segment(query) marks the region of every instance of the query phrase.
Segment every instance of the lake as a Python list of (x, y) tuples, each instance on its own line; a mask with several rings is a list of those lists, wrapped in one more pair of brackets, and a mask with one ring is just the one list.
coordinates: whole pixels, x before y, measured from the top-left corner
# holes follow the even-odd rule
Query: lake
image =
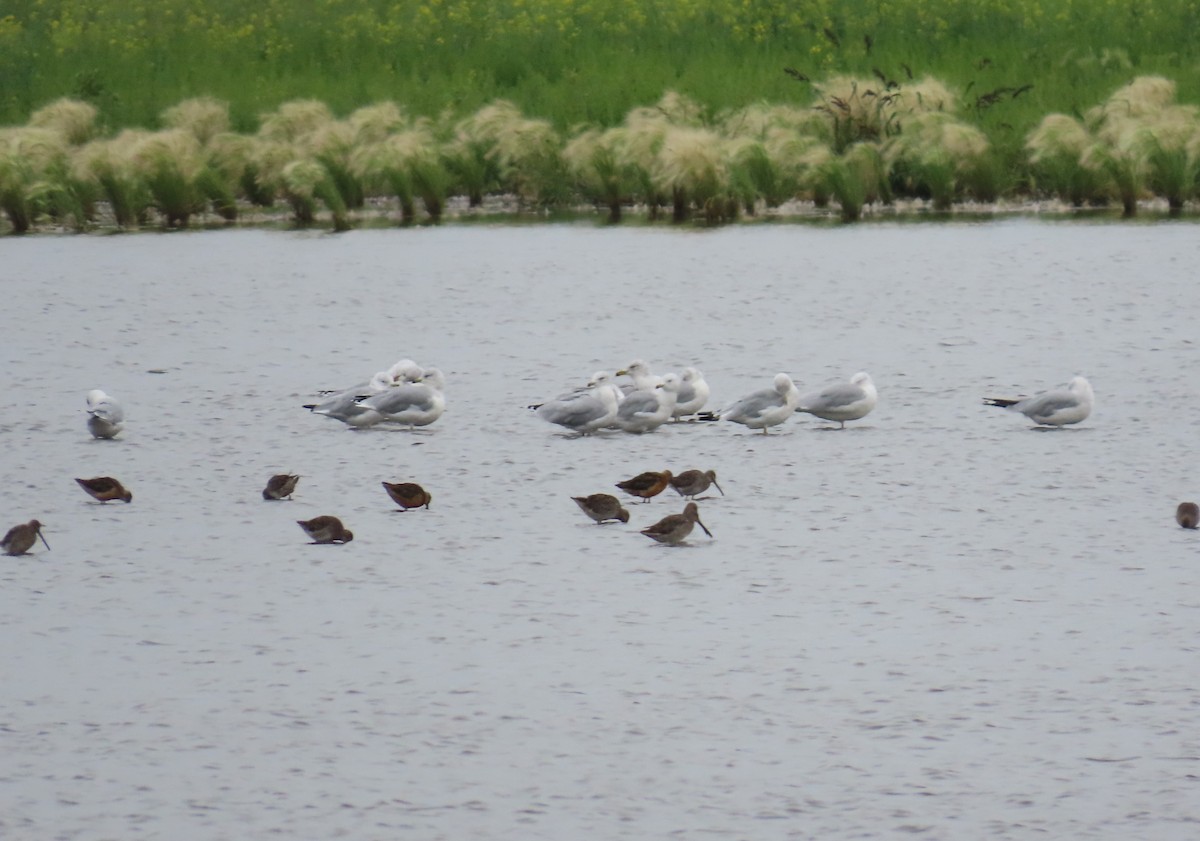
[[(10, 400), (0, 431), (4, 524), (41, 519), (51, 549), (1, 559), (0, 836), (15, 839), (607, 839), (1112, 838), (1194, 839), (1200, 819), (1199, 536), (1174, 525), (1176, 503), (1198, 497), (1200, 322), (1197, 226), (1019, 218), (978, 222), (736, 226), (709, 231), (640, 227), (478, 225), (333, 234), (256, 230), (13, 238), (0, 241), (0, 348)], [(803, 392), (868, 370), (880, 390), (878, 409), (841, 431), (804, 414), (764, 435), (730, 423), (676, 423), (645, 435), (570, 436), (525, 408), (639, 358), (661, 373), (694, 364), (709, 378), (714, 409), (789, 373)], [(300, 408), (322, 390), (358, 384), (405, 355), (445, 371), (447, 413), (430, 428), (353, 430)], [(637, 531), (684, 504), (672, 491), (630, 508), (630, 524), (593, 525), (570, 501), (646, 470), (715, 469), (725, 494), (698, 502), (712, 540), (697, 530), (681, 547), (658, 546)], [(1078, 373), (1090, 378), (1098, 404), (1084, 424), (1048, 431), (980, 399), (1056, 387)], [(115, 441), (94, 441), (85, 430), (84, 394), (100, 387), (125, 404), (127, 428)], [(337, 514), (356, 535), (346, 546), (308, 545), (296, 519)], [(91, 502), (73, 478), (114, 475), (134, 492), (133, 504)], [(399, 513), (380, 481), (419, 481), (434, 495), (430, 509)], [(265, 479), (284, 470), (302, 475), (292, 502), (263, 502)]]

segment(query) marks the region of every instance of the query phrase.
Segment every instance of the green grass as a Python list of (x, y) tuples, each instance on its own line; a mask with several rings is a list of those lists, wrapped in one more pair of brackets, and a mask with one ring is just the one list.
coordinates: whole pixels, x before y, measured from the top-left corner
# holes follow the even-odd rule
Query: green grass
[[(695, 205), (711, 218), (727, 218), (730, 206), (779, 201), (776, 190), (801, 182), (812, 199), (841, 198), (849, 218), (859, 201), (887, 200), (893, 187), (938, 203), (1027, 193), (1084, 194), (1088, 203), (1129, 199), (1144, 183), (1176, 204), (1195, 195), (1198, 155), (1120, 139), (1120, 126), (1109, 126), (1109, 159), (1092, 152), (1109, 183), (1077, 170), (1080, 158), (1046, 154), (1035, 164), (1027, 143), (1046, 115), (1058, 113), (1079, 119), (1135, 77), (1162, 76), (1175, 82), (1177, 103), (1200, 103), (1200, 0), (796, 0), (320, 0), (207, 0), (8, 0), (0, 9), (0, 126), (21, 127), (46, 104), (66, 96), (96, 107), (93, 135), (109, 139), (122, 129), (159, 130), (174, 125), (169, 108), (204, 95), (228, 106), (224, 126), (247, 143), (283, 103), (314, 100), (340, 119), (371, 103), (396, 102), (408, 121), (424, 117), (440, 134), (423, 158), (383, 172), (356, 173), (353, 155), (362, 138), (307, 140), (311, 149), (261, 148), (238, 167), (223, 159), (189, 179), (128, 184), (123, 190), (148, 189), (156, 207), (174, 206), (179, 225), (203, 197), (233, 212), (233, 183), (242, 200), (287, 201), (301, 219), (322, 204), (340, 219), (360, 205), (372, 180), (389, 179), (411, 221), (418, 194), (434, 217), (449, 190), (471, 195), (505, 189), (542, 208), (590, 194), (618, 216), (620, 200), (679, 205), (682, 193), (666, 181), (663, 166), (684, 167)], [(751, 151), (734, 171), (694, 169), (698, 161), (660, 158), (658, 167), (614, 158), (634, 184), (585, 184), (592, 175), (564, 164), (560, 146), (584, 130), (623, 127), (636, 109), (653, 108), (671, 90), (699, 105), (700, 115), (676, 129), (719, 127), (722, 115), (758, 103), (822, 108), (838, 123), (822, 147), (774, 163)], [(947, 159), (924, 153), (912, 135), (920, 128), (906, 111), (886, 125), (866, 125), (861, 111), (841, 110), (844, 96), (868, 105), (926, 78), (941, 80), (954, 94), (948, 110), (987, 139), (987, 153)], [(103, 184), (58, 182), (24, 170), (14, 135), (0, 146), (0, 180), (10, 217), (55, 212), (56, 205), (86, 207)], [(457, 121), (477, 118), (503, 99), (524, 122), (476, 148), (452, 141)], [(861, 142), (871, 142), (884, 174), (873, 182), (863, 161), (838, 157)], [(322, 166), (321, 180), (307, 163), (289, 193), (280, 194), (280, 170), (298, 158)], [(851, 92), (831, 87), (838, 77), (858, 79)], [(131, 203), (131, 218), (141, 218), (140, 200)], [(747, 150), (764, 138), (742, 138)]]

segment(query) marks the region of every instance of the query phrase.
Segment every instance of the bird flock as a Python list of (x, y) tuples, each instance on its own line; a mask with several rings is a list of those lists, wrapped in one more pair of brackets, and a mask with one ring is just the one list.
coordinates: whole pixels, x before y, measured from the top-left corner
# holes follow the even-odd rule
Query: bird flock
[[(877, 406), (878, 392), (870, 375), (861, 371), (850, 378), (801, 395), (789, 374), (776, 373), (771, 387), (757, 390), (716, 410), (704, 410), (712, 391), (700, 370), (689, 366), (678, 373), (654, 374), (646, 361), (638, 359), (616, 372), (596, 371), (583, 386), (531, 407), (542, 420), (565, 428), (580, 437), (608, 430), (637, 434), (650, 433), (670, 421), (727, 421), (765, 433), (800, 412), (840, 425), (867, 417)], [(314, 414), (332, 418), (355, 430), (387, 423), (413, 429), (435, 423), (446, 410), (445, 379), (441, 370), (404, 358), (359, 385), (320, 393), (320, 402), (303, 405)], [(713, 486), (724, 497), (714, 470), (689, 469), (675, 475), (670, 470), (645, 472), (615, 484), (622, 491), (646, 503), (670, 486), (688, 502), (683, 509), (641, 530), (641, 534), (668, 546), (682, 544), (697, 525), (711, 538), (695, 500)], [(1083, 376), (1074, 376), (1066, 386), (1028, 396), (983, 398), (983, 403), (1022, 414), (1038, 426), (1059, 427), (1077, 424), (1089, 417), (1095, 402), (1093, 388)], [(112, 440), (124, 430), (125, 412), (120, 403), (101, 389), (86, 393), (86, 428), (95, 439)], [(628, 523), (631, 515), (616, 497), (605, 492), (571, 498), (595, 524)], [(353, 540), (353, 533), (331, 514), (296, 522), (315, 544), (345, 544)], [(39, 539), (50, 550), (38, 519), (12, 526), (0, 540), (0, 551), (12, 556), (27, 554)], [(382, 482), (383, 489), (400, 511), (429, 508), (432, 495), (416, 482)], [(132, 502), (133, 494), (113, 476), (74, 479), (97, 502)], [(300, 478), (296, 473), (271, 476), (261, 494), (265, 501), (290, 500)], [(1200, 509), (1195, 502), (1182, 502), (1176, 510), (1176, 523), (1187, 530), (1200, 527)]]

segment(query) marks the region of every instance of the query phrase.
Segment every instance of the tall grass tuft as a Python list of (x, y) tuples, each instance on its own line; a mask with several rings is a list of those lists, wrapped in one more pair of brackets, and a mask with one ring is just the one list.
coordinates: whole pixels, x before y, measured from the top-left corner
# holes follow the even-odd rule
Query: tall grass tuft
[(295, 221), (301, 226), (309, 226), (315, 223), (319, 200), (330, 210), (334, 231), (347, 231), (350, 226), (347, 209), (337, 188), (333, 183), (326, 168), (319, 162), (311, 158), (302, 158), (288, 162), (280, 171), (280, 182), (283, 193), (292, 208)]
[(159, 118), (165, 127), (184, 130), (192, 134), (201, 145), (207, 145), (218, 135), (229, 132), (231, 123), (228, 103), (209, 97), (201, 97), (185, 100), (164, 110)]
[(492, 163), (501, 189), (513, 194), (523, 203), (535, 206), (549, 206), (565, 200), (566, 171), (561, 157), (562, 140), (548, 120), (526, 118), (513, 103), (502, 100), (489, 104), (456, 126), (457, 144), (453, 144), (451, 155), (457, 173), (475, 169), (471, 174), (487, 175), (489, 167), (472, 167), (468, 157), (481, 154)]
[(74, 146), (81, 145), (94, 137), (97, 130), (96, 125), (98, 110), (94, 105), (83, 101), (69, 98), (61, 98), (33, 112), (28, 121), (29, 127), (49, 129), (59, 134), (67, 144)]
[(978, 179), (987, 173), (989, 145), (987, 138), (979, 129), (941, 111), (915, 112), (905, 119), (902, 130), (884, 146), (884, 156), (891, 170), (897, 192), (931, 198), (935, 210), (947, 211), (958, 196), (968, 193), (975, 195), (986, 192), (986, 186), (981, 187)]
[(638, 174), (622, 153), (628, 131), (622, 127), (603, 130), (592, 128), (579, 132), (564, 147), (562, 157), (575, 185), (587, 199), (608, 209), (608, 223), (615, 224), (621, 220), (623, 205), (632, 201)]
[(61, 171), (66, 155), (66, 148), (62, 136), (58, 132), (43, 128), (0, 128), (0, 205), (16, 233), (25, 233), (30, 229), (38, 215), (46, 210), (56, 183), (54, 174)]
[(183, 129), (168, 129), (143, 136), (132, 152), (133, 162), (152, 197), (154, 205), (164, 218), (167, 227), (187, 227), (191, 216), (203, 211), (206, 195), (204, 187), (205, 163), (200, 144), (193, 134)]
[(432, 125), (427, 119), (420, 119), (407, 126), (392, 124), (393, 132), (381, 135), (370, 127), (364, 130), (371, 139), (358, 145), (351, 159), (351, 169), (370, 189), (381, 185), (399, 200), (402, 224), (411, 224), (416, 218), (416, 200), (420, 198), (431, 220), (437, 222), (441, 219), (451, 178), (443, 165)]
[(79, 148), (72, 154), (71, 169), (74, 179), (85, 182), (93, 182), (99, 186), (99, 192), (108, 203), (117, 225), (124, 230), (132, 229), (144, 223), (152, 199), (141, 173), (135, 165), (132, 153), (150, 133), (145, 131), (127, 129), (110, 139), (92, 141)]
[(1094, 168), (1082, 166), (1084, 152), (1095, 143), (1095, 139), (1080, 120), (1064, 114), (1051, 114), (1046, 116), (1028, 137), (1025, 143), (1036, 187), (1054, 193), (1059, 199), (1076, 207), (1101, 204), (1108, 200), (1103, 180)]

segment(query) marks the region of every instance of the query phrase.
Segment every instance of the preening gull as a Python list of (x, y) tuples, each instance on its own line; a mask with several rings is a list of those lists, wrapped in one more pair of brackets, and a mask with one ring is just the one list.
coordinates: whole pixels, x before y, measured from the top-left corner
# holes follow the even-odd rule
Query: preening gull
[(88, 392), (86, 397), (88, 418), (87, 427), (90, 433), (97, 439), (110, 439), (117, 435), (123, 429), (124, 412), (120, 404), (113, 398), (100, 389), (95, 389)]
[(323, 415), (340, 421), (354, 428), (361, 428), (377, 424), (385, 418), (371, 407), (358, 404), (364, 398), (383, 393), (393, 387), (393, 375), (387, 371), (381, 371), (376, 373), (368, 383), (342, 390), (318, 404), (308, 404), (304, 406), (315, 414)]
[(780, 424), (792, 415), (799, 401), (799, 394), (791, 378), (785, 373), (780, 373), (775, 376), (773, 388), (757, 391), (741, 399), (716, 414), (720, 419), (740, 423), (751, 429), (762, 429), (765, 435), (769, 427)]
[(675, 407), (672, 414), (677, 419), (697, 413), (704, 407), (710, 395), (710, 388), (700, 371), (693, 367), (684, 367), (681, 377), (681, 383)]
[(627, 432), (642, 433), (653, 431), (671, 418), (680, 386), (679, 376), (667, 373), (652, 389), (638, 389), (630, 392), (620, 404), (615, 420), (618, 427)]
[(377, 412), (384, 420), (412, 427), (429, 425), (437, 420), (445, 411), (444, 378), (439, 368), (423, 369), (420, 382), (404, 382), (366, 399), (358, 401), (358, 405)]
[(859, 372), (853, 376), (849, 382), (832, 384), (819, 390), (801, 396), (795, 411), (811, 414), (822, 419), (839, 422), (844, 429), (846, 421), (860, 419), (868, 414), (875, 408), (877, 401), (877, 390), (870, 376), (865, 372)]
[(1020, 413), (1031, 419), (1035, 424), (1058, 427), (1081, 422), (1089, 416), (1094, 404), (1094, 392), (1088, 380), (1081, 376), (1074, 376), (1066, 388), (1043, 392), (1027, 398), (983, 398), (984, 404), (1006, 408)]

